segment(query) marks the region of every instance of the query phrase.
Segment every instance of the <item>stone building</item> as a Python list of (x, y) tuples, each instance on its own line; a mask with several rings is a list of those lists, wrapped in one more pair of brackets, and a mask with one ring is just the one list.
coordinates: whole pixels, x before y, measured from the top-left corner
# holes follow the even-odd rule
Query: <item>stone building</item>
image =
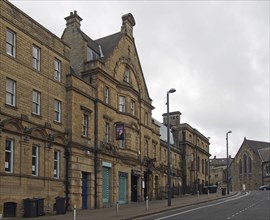
[(238, 151), (229, 168), (230, 175), (232, 183), (232, 190), (236, 191), (239, 190), (258, 190), (261, 185), (269, 183), (269, 155), (263, 153), (269, 153), (270, 143), (266, 142), (257, 141), (249, 140), (245, 138)]
[(66, 132), (67, 122), (66, 75), (70, 70), (69, 58), (70, 48), (66, 43), (7, 1), (3, 0), (0, 4), (0, 116), (0, 215), (9, 216), (23, 216), (23, 200), (27, 198), (44, 198), (44, 212), (52, 210), (57, 196), (65, 197), (67, 192), (67, 146), (68, 140)]
[[(216, 185), (219, 187), (226, 188), (227, 186), (227, 180), (226, 176), (227, 170), (227, 158), (216, 158), (216, 156), (213, 157), (215, 158), (210, 159), (210, 184), (212, 185)], [(228, 165), (230, 165), (233, 159), (230, 154), (229, 157)]]
[[(79, 209), (86, 209), (107, 207), (117, 202), (122, 203), (141, 201), (147, 198), (152, 199), (166, 198), (168, 177), (167, 140), (161, 131), (167, 127), (152, 119), (153, 104), (150, 98), (134, 40), (133, 31), (135, 20), (131, 13), (122, 16), (122, 24), (119, 32), (94, 40), (80, 29), (82, 19), (75, 11), (65, 18), (66, 26), (61, 38), (59, 38), (6, 0), (1, 0), (0, 5), (0, 167), (0, 216), (21, 216), (25, 215), (24, 198), (37, 198), (43, 208), (42, 213), (55, 213), (56, 197), (64, 199), (66, 208), (70, 209), (74, 204)], [(206, 185), (208, 149), (209, 143), (202, 134), (186, 125), (187, 140), (187, 152), (193, 153), (192, 159), (198, 161), (196, 176), (199, 184)], [(171, 146), (171, 162), (173, 195), (179, 195), (183, 176), (181, 161), (185, 157), (179, 141), (175, 135)], [(195, 174), (189, 174), (190, 167), (184, 167), (192, 183)], [(173, 129), (182, 132), (181, 126), (177, 124)]]
[[(210, 158), (209, 147), (210, 143), (208, 138), (201, 133), (197, 130), (186, 123), (180, 123), (181, 112), (177, 111), (178, 112), (170, 112), (170, 122), (174, 136), (176, 146), (179, 146), (181, 157), (180, 170), (181, 168), (181, 179), (182, 193), (194, 193), (198, 191), (201, 193), (203, 187), (209, 185), (209, 156)], [(167, 123), (167, 114), (163, 114), (163, 121), (166, 126)]]

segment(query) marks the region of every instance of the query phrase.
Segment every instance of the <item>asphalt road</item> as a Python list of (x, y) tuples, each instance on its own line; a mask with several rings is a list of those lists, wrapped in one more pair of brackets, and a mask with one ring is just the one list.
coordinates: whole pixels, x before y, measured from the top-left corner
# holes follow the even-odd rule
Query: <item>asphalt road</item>
[(266, 191), (260, 191), (246, 192), (241, 194), (240, 196), (227, 198), (222, 200), (206, 203), (200, 205), (196, 205), (171, 211), (165, 212), (155, 215), (146, 217), (140, 219), (147, 220), (210, 220), (270, 220), (270, 190)]

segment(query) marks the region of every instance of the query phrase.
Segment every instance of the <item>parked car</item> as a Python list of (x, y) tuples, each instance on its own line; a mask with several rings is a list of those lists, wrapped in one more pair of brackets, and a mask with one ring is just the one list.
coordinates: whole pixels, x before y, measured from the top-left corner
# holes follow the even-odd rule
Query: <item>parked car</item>
[(270, 185), (263, 185), (259, 187), (259, 190), (270, 190)]

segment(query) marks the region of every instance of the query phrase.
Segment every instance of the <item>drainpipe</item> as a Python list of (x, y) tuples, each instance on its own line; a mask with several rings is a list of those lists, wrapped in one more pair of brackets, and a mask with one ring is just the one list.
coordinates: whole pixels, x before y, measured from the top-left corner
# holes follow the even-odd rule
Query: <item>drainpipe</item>
[(97, 190), (98, 184), (97, 180), (98, 166), (98, 111), (97, 100), (95, 100), (94, 103), (94, 110), (95, 108), (94, 117), (94, 142), (95, 146), (94, 153), (94, 187), (94, 208), (97, 209), (98, 207), (98, 200)]
[(69, 201), (70, 200), (69, 195), (69, 165), (70, 157), (70, 153), (68, 149), (69, 149), (70, 142), (69, 142), (66, 149), (65, 150), (64, 154), (65, 154), (66, 169), (65, 176), (65, 190), (66, 206), (66, 211), (69, 206), (70, 206)]

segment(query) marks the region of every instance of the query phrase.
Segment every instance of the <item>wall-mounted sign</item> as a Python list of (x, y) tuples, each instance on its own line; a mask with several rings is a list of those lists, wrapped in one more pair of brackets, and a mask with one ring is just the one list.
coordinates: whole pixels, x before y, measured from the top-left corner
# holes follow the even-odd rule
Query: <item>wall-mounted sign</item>
[(116, 140), (124, 140), (124, 124), (116, 124)]

